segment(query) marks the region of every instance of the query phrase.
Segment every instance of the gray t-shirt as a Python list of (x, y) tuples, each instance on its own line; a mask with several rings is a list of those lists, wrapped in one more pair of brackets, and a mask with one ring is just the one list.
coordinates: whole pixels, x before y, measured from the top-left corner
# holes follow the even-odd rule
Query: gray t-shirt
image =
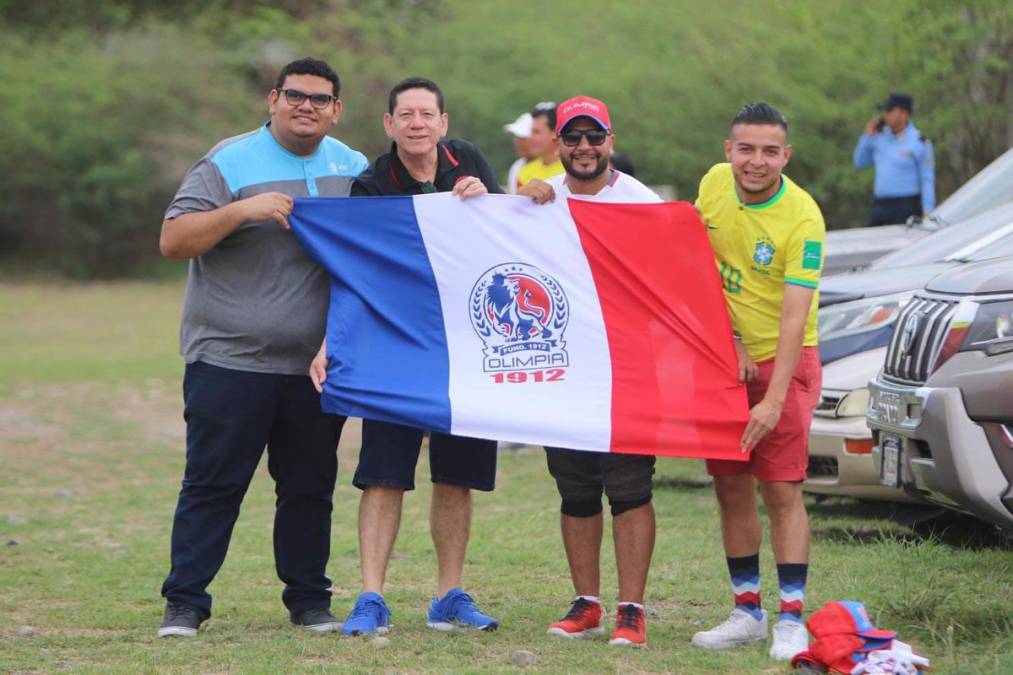
[[(180, 350), (187, 364), (199, 361), (236, 370), (282, 374), (305, 374), (324, 337), (329, 297), (329, 275), (310, 259), (292, 233), (271, 220), (245, 223), (205, 253), (191, 260), (181, 322)], [(275, 190), (295, 197), (318, 196), (348, 196), (353, 179), (369, 165), (365, 157), (334, 138), (325, 137), (317, 151), (308, 157), (296, 156), (277, 143), (266, 124), (258, 130), (222, 141), (191, 168), (166, 212), (167, 220), (191, 212), (214, 210), (232, 202)]]

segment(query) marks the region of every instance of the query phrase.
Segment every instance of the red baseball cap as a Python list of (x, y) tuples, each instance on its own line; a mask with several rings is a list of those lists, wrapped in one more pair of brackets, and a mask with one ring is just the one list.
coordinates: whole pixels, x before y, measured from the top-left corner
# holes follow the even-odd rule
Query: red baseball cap
[(585, 96), (578, 96), (560, 103), (557, 108), (556, 132), (557, 134), (570, 122), (579, 117), (586, 117), (594, 121), (603, 129), (607, 131), (611, 130), (611, 124), (607, 106), (600, 100)]
[(840, 601), (838, 602), (828, 602), (824, 607), (811, 614), (807, 622), (809, 630), (813, 636), (819, 638), (827, 635), (840, 634), (848, 634), (880, 640), (889, 640), (896, 637), (896, 632), (878, 629), (873, 625), (863, 604), (856, 601)]

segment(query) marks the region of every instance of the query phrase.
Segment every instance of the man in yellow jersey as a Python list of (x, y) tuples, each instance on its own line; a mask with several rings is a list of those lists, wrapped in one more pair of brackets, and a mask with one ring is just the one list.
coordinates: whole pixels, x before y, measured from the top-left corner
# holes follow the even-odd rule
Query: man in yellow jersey
[(559, 146), (559, 141), (556, 135), (556, 104), (552, 102), (543, 102), (537, 104), (531, 111), (532, 123), (529, 140), (530, 150), (536, 157), (529, 162), (518, 172), (515, 192), (519, 192), (522, 187), (533, 179), (546, 180), (554, 176), (564, 174), (564, 168), (560, 159)]
[(736, 603), (729, 619), (715, 628), (693, 635), (693, 645), (710, 649), (723, 649), (767, 639), (767, 616), (760, 603), (759, 552), (762, 534), (756, 501), (757, 482), (771, 522), (771, 536), (780, 585), (780, 614), (773, 631), (771, 658), (788, 659), (807, 648), (808, 636), (801, 617), (809, 554), (809, 526), (800, 486), (806, 475), (809, 427), (821, 387), (821, 369), (817, 348), (818, 283), (822, 264), (824, 224), (820, 209), (810, 195), (781, 173), (791, 156), (785, 117), (769, 104), (753, 103), (742, 108), (732, 122), (730, 137), (724, 145), (727, 162), (713, 167), (702, 180), (696, 204), (708, 229), (736, 337), (740, 379), (747, 384), (751, 412), (741, 443), (743, 452), (752, 451), (748, 462), (708, 461), (720, 508), (722, 535)]

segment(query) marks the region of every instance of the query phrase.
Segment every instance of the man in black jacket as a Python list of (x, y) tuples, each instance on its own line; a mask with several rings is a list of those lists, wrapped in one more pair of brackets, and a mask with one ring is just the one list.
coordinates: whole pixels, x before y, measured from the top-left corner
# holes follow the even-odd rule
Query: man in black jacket
[[(391, 150), (377, 159), (353, 184), (352, 196), (387, 195), (413, 195), (448, 191), (465, 198), (488, 193), (503, 193), (487, 163), (474, 145), (464, 140), (443, 140), (449, 125), (442, 92), (434, 82), (423, 78), (409, 78), (397, 84), (391, 91), (383, 125), (392, 142)], [(399, 528), (404, 491), (414, 489), (414, 476), (424, 430), (390, 423), (364, 419), (361, 452), (353, 483), (362, 490), (359, 514), (360, 559), (363, 587), (342, 631), (347, 635), (387, 633), (391, 615), (382, 595), (387, 566)], [(460, 589), (472, 511), (471, 489), (490, 491), (494, 488), (496, 465), (496, 442), (432, 432), (428, 448), (433, 485), (430, 526), (438, 563), (438, 592), (428, 611), (427, 626), (442, 631), (467, 628), (489, 631), (497, 629), (498, 621), (479, 611), (470, 595)], [(311, 376), (320, 391), (326, 376), (327, 359), (323, 347), (311, 367)]]
[(356, 181), (352, 189), (352, 196), (381, 195), (411, 195), (451, 191), (463, 197), (503, 192), (485, 159), (474, 145), (467, 141), (455, 139), (443, 140), (448, 128), (448, 116), (444, 109), (443, 93), (436, 84), (423, 78), (409, 78), (397, 84), (391, 91), (384, 120), (385, 131), (392, 140), (390, 152), (379, 157)]

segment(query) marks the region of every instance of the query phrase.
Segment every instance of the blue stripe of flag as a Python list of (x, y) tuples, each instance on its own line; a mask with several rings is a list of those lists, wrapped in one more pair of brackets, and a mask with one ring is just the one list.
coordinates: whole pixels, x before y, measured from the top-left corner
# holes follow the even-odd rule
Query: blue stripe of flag
[(450, 432), (449, 360), (439, 292), (416, 218), (412, 197), (372, 197), (358, 198), (297, 199), (290, 220), (294, 233), (332, 275), (327, 337), (330, 360), (322, 403), (325, 412), (380, 420), (437, 431)]

